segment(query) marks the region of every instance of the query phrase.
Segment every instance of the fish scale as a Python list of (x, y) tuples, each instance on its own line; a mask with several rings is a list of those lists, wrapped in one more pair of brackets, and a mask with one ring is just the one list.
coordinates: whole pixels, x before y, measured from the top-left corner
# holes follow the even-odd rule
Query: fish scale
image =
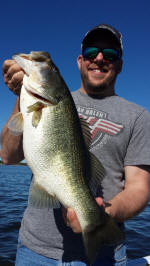
[(78, 218), (82, 231), (83, 240), (89, 264), (93, 262), (101, 248), (105, 244), (115, 244), (119, 243), (124, 239), (124, 235), (114, 220), (105, 212), (103, 208), (98, 206), (92, 194), (104, 178), (104, 168), (95, 156), (88, 151), (90, 143), (90, 130), (85, 121), (80, 122), (76, 108), (68, 88), (47, 52), (32, 52), (29, 54), (23, 54), (15, 55), (13, 58), (23, 69), (25, 73), (21, 90), (20, 103), (21, 112), (13, 117), (8, 126), (12, 134), (23, 134), (23, 148), (26, 161), (33, 173), (33, 184), (30, 195), (29, 201), (34, 207), (43, 208), (41, 207), (53, 208), (60, 207), (60, 204), (66, 207), (70, 207), (74, 209)]

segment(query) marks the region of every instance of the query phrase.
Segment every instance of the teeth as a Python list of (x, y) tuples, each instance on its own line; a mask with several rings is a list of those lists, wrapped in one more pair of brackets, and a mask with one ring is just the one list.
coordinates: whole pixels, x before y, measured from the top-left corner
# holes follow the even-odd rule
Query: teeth
[(98, 69), (95, 69), (92, 71), (97, 72), (102, 72)]

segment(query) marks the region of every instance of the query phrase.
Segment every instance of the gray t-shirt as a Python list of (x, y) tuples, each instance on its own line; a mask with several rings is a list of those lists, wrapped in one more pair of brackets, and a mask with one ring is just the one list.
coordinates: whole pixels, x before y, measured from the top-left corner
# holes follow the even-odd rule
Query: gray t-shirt
[[(150, 114), (143, 108), (135, 104), (129, 102), (117, 96), (108, 97), (100, 99), (92, 98), (78, 91), (72, 93), (79, 115), (79, 116), (84, 118), (91, 127), (91, 138), (92, 136), (91, 150), (102, 163), (106, 171), (106, 175), (102, 183), (97, 189), (97, 196), (102, 196), (106, 202), (112, 198), (124, 188), (124, 166), (131, 165), (150, 165)], [(51, 258), (58, 259), (64, 259), (65, 261), (74, 260), (81, 260), (85, 261), (85, 257), (81, 234), (74, 234), (71, 229), (66, 226), (62, 217), (61, 209), (38, 209), (28, 206), (24, 214), (19, 235), (20, 238), (24, 245), (38, 253)]]

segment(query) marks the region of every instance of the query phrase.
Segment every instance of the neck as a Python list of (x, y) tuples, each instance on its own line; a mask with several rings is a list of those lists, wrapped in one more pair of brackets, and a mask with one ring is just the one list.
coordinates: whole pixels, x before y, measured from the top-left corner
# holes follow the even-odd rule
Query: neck
[(95, 90), (86, 89), (82, 86), (81, 85), (80, 91), (84, 94), (88, 95), (94, 98), (101, 98), (108, 97), (116, 95), (115, 92), (114, 88), (110, 89), (106, 90), (108, 89), (103, 90), (99, 89), (101, 90), (97, 90), (93, 91)]

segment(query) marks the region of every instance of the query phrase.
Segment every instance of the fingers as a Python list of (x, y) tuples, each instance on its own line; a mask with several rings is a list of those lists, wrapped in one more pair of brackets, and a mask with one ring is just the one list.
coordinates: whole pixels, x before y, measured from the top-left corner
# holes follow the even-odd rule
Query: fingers
[[(64, 220), (67, 226), (71, 227), (74, 233), (80, 233), (82, 232), (80, 224), (75, 212), (72, 208), (64, 209), (66, 208), (62, 207), (62, 212)], [(104, 202), (102, 198), (101, 197), (97, 197), (96, 200), (97, 204), (101, 207), (104, 208)]]
[(10, 67), (11, 66), (16, 62), (13, 60), (5, 60), (2, 67), (2, 73), (3, 75), (7, 73), (7, 72)]
[(99, 206), (103, 206), (104, 202), (102, 198), (101, 197), (97, 197), (96, 200), (96, 201)]
[(23, 71), (17, 63), (13, 60), (5, 60), (2, 67), (2, 72), (4, 77), (4, 81), (10, 90), (14, 92), (17, 96), (18, 94), (19, 96), (21, 88), (23, 80), (24, 73)]
[(76, 233), (81, 233), (81, 227), (77, 217), (76, 214), (72, 208), (64, 209), (66, 208), (62, 207), (62, 212), (64, 220), (67, 226), (72, 228), (73, 232)]
[(111, 214), (110, 211), (111, 204), (109, 202), (105, 202), (102, 198), (98, 197), (96, 199), (97, 204), (104, 209), (105, 212), (110, 215)]
[(23, 81), (24, 72), (22, 71), (20, 71), (18, 72), (14, 74), (13, 74), (12, 78), (8, 80), (7, 85), (11, 91), (12, 91), (17, 95), (21, 94), (20, 93), (21, 88)]
[(81, 233), (82, 229), (81, 231), (81, 227), (77, 217), (76, 214), (72, 208), (68, 208), (67, 215), (67, 225), (71, 227), (74, 233)]

